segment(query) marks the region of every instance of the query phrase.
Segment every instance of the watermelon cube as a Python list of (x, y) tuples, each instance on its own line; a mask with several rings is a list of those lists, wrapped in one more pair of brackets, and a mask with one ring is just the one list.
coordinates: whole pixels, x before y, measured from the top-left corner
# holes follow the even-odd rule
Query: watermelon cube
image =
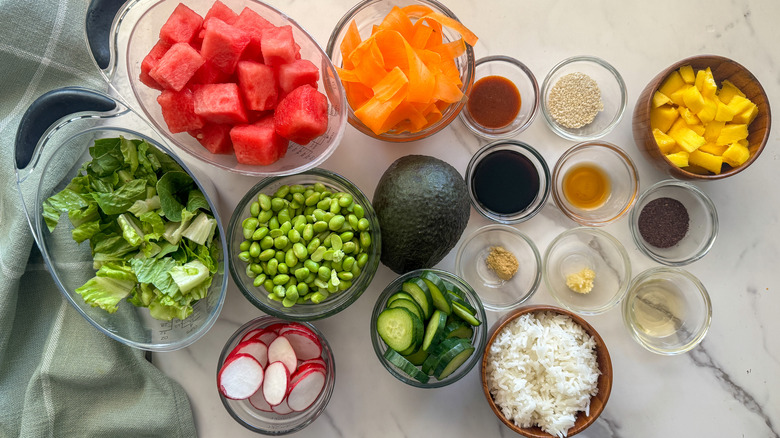
[(198, 84), (218, 83), (231, 82), (232, 76), (224, 72), (209, 61), (205, 61), (203, 65), (198, 69), (190, 80), (189, 85)]
[(250, 41), (249, 35), (244, 31), (228, 24), (217, 18), (211, 18), (205, 24), (205, 32), (202, 45), (201, 53), (204, 58), (210, 61), (224, 72), (230, 74), (234, 72), (236, 65), (244, 50)]
[(217, 84), (207, 84), (199, 85), (194, 88), (194, 109), (195, 113), (204, 118), (206, 122), (221, 123), (230, 123), (235, 124), (248, 122), (247, 115), (240, 97), (238, 85), (234, 83), (221, 83)]
[(310, 85), (316, 89), (319, 78), (319, 70), (311, 61), (300, 59), (287, 64), (283, 64), (278, 67), (278, 79), (279, 87), (284, 96), (293, 90), (303, 85)]
[(223, 21), (228, 24), (233, 24), (239, 16), (232, 9), (219, 0), (216, 0), (204, 17), (204, 22), (208, 21), (211, 18), (217, 18)]
[(202, 17), (184, 4), (180, 3), (160, 29), (160, 39), (172, 44), (180, 42), (189, 43), (198, 34), (203, 23)]
[(196, 50), (186, 43), (176, 43), (160, 58), (156, 66), (150, 70), (149, 76), (166, 89), (171, 89), (179, 91), (183, 88), (205, 61), (203, 57)]
[(183, 132), (198, 129), (204, 126), (203, 119), (194, 112), (194, 97), (192, 91), (186, 88), (180, 91), (165, 90), (158, 96), (157, 101), (161, 105), (162, 114), (170, 132), (175, 133)]
[(226, 124), (207, 123), (200, 129), (192, 130), (187, 132), (193, 137), (210, 152), (214, 154), (228, 154), (233, 153), (233, 148), (230, 136), (230, 132), (234, 125)]
[(278, 103), (274, 115), (274, 121), (276, 132), (283, 137), (298, 144), (305, 145), (312, 140), (326, 132), (328, 123), (328, 104), (327, 97), (309, 85), (304, 85), (293, 90)]
[(265, 29), (262, 32), (262, 44), (261, 49), (264, 62), (266, 65), (275, 66), (295, 61), (297, 48), (294, 39), (291, 26), (287, 25), (283, 26)]
[(242, 164), (257, 165), (268, 165), (273, 163), (282, 158), (286, 153), (289, 141), (275, 133), (274, 122), (274, 118), (270, 116), (250, 125), (237, 125), (230, 131), (230, 135), (233, 145), (237, 161)]
[(239, 83), (247, 108), (256, 111), (263, 111), (272, 109), (276, 107), (278, 94), (276, 83), (274, 70), (270, 67), (261, 63), (252, 61), (239, 61), (237, 69)]
[(143, 59), (140, 67), (141, 71), (139, 76), (140, 81), (151, 88), (159, 90), (163, 90), (165, 88), (154, 80), (148, 73), (157, 65), (160, 59), (167, 52), (171, 45), (168, 41), (159, 40), (152, 48), (148, 54)]
[(242, 59), (262, 61), (261, 43), (262, 39), (262, 30), (276, 27), (252, 9), (245, 7), (241, 12), (234, 24), (234, 26), (245, 31), (250, 37), (250, 43), (247, 47), (242, 55)]

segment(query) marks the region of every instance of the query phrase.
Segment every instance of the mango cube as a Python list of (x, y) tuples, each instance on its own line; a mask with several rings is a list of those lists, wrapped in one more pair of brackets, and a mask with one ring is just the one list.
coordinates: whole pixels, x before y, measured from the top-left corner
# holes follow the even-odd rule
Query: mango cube
[(733, 143), (722, 153), (722, 157), (723, 161), (733, 167), (737, 167), (741, 165), (746, 162), (750, 155), (748, 148), (738, 143)]
[(731, 122), (738, 123), (743, 123), (749, 125), (755, 118), (758, 114), (758, 109), (756, 105), (751, 102), (748, 108), (743, 111), (739, 113), (734, 115)]
[(702, 109), (696, 113), (701, 122), (706, 124), (714, 120), (717, 112), (717, 103), (714, 99), (714, 94), (712, 97), (704, 98), (704, 105)]
[(750, 109), (751, 106), (755, 106), (755, 104), (745, 97), (735, 95), (728, 104), (729, 108), (733, 110), (735, 114), (740, 114), (746, 110)]
[(725, 104), (721, 101), (718, 101), (716, 113), (714, 120), (721, 122), (728, 122), (732, 120), (735, 114), (734, 109)]
[(658, 91), (656, 91), (653, 96), (652, 101), (652, 108), (656, 108), (668, 103), (672, 102), (669, 98), (669, 97)]
[(705, 125), (705, 131), (703, 135), (705, 139), (708, 143), (715, 143), (717, 139), (720, 134), (721, 129), (725, 126), (725, 122), (715, 120)]
[(668, 135), (674, 139), (677, 144), (684, 150), (689, 153), (694, 151), (702, 145), (706, 144), (706, 140), (702, 136), (698, 134), (689, 127), (683, 123), (675, 123), (673, 127), (669, 131)]
[(694, 84), (695, 80), (695, 73), (691, 65), (687, 65), (680, 67), (679, 72), (684, 82), (690, 84)]
[(719, 135), (716, 140), (716, 144), (721, 145), (728, 145), (732, 143), (735, 143), (742, 139), (746, 139), (748, 136), (747, 124), (726, 124), (721, 130)]
[[(681, 106), (677, 108), (682, 119), (686, 124), (691, 125), (700, 124), (701, 122), (694, 112), (693, 112), (688, 108)], [(690, 88), (695, 89), (695, 86)]]
[(689, 164), (699, 166), (715, 174), (719, 174), (721, 172), (723, 161), (722, 157), (696, 150), (691, 152), (688, 158)]
[(716, 84), (710, 68), (709, 67), (705, 70), (698, 70), (695, 81), (695, 85), (699, 90), (703, 96), (708, 97), (716, 96), (715, 95), (717, 91), (717, 84)]
[(688, 89), (693, 88), (693, 86), (689, 84), (683, 84), (683, 86), (669, 95), (669, 97), (674, 104), (680, 106), (685, 106), (685, 103), (683, 97), (685, 93)]
[(666, 158), (670, 160), (674, 165), (681, 168), (689, 166), (689, 153), (684, 151), (680, 151), (675, 153), (670, 154), (666, 154)]
[(700, 92), (698, 88), (694, 87), (689, 87), (683, 94), (683, 100), (686, 107), (693, 113), (697, 113), (703, 109), (705, 104), (704, 99)]
[(664, 105), (660, 107), (650, 110), (650, 123), (651, 129), (658, 129), (663, 132), (667, 132), (675, 121), (679, 116), (677, 109), (668, 105)]
[(724, 80), (722, 83), (721, 89), (718, 94), (719, 100), (725, 104), (729, 104), (732, 98), (736, 95), (743, 97), (747, 97), (741, 90), (728, 80)]
[(698, 150), (709, 153), (714, 155), (718, 155), (720, 156), (727, 150), (728, 146), (724, 145), (718, 145), (714, 143), (709, 142), (699, 147)]
[(674, 149), (676, 145), (676, 141), (671, 137), (658, 129), (653, 129), (653, 134), (656, 142), (658, 146), (662, 153), (666, 154), (670, 153)]
[(658, 91), (665, 95), (669, 97), (675, 92), (681, 88), (686, 84), (678, 71), (674, 71), (666, 78), (661, 86)]

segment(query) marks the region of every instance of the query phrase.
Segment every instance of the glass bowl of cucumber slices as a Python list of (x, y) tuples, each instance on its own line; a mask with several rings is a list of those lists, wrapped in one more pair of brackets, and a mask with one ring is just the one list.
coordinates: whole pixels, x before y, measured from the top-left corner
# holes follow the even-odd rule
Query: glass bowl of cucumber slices
[(458, 276), (445, 271), (434, 269), (418, 269), (399, 276), (384, 289), (376, 301), (371, 318), (371, 339), (374, 350), (381, 364), (397, 379), (409, 385), (422, 388), (434, 388), (446, 386), (457, 381), (467, 374), (478, 361), (487, 339), (486, 314), (480, 298), (471, 286)]

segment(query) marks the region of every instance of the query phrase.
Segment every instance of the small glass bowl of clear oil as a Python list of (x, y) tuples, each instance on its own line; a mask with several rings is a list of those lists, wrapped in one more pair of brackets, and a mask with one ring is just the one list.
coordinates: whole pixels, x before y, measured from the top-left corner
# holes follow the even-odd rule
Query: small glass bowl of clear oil
[(711, 301), (704, 285), (691, 273), (680, 268), (658, 267), (646, 270), (635, 277), (623, 302), (623, 318), (626, 326), (634, 339), (641, 345), (652, 352), (664, 355), (674, 355), (686, 352), (698, 345), (704, 338), (710, 326), (712, 313)]

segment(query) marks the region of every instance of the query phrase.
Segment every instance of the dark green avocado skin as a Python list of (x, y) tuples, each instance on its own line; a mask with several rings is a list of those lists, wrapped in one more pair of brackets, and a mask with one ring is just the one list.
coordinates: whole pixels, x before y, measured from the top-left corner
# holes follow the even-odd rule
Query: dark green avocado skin
[(465, 180), (453, 166), (437, 158), (421, 155), (409, 155), (400, 158), (390, 165), (380, 179), (374, 194), (372, 205), (378, 217), (382, 236), (381, 262), (396, 273), (401, 274), (417, 269), (432, 267), (444, 258), (456, 244), (467, 225), (470, 214), (470, 204)]

